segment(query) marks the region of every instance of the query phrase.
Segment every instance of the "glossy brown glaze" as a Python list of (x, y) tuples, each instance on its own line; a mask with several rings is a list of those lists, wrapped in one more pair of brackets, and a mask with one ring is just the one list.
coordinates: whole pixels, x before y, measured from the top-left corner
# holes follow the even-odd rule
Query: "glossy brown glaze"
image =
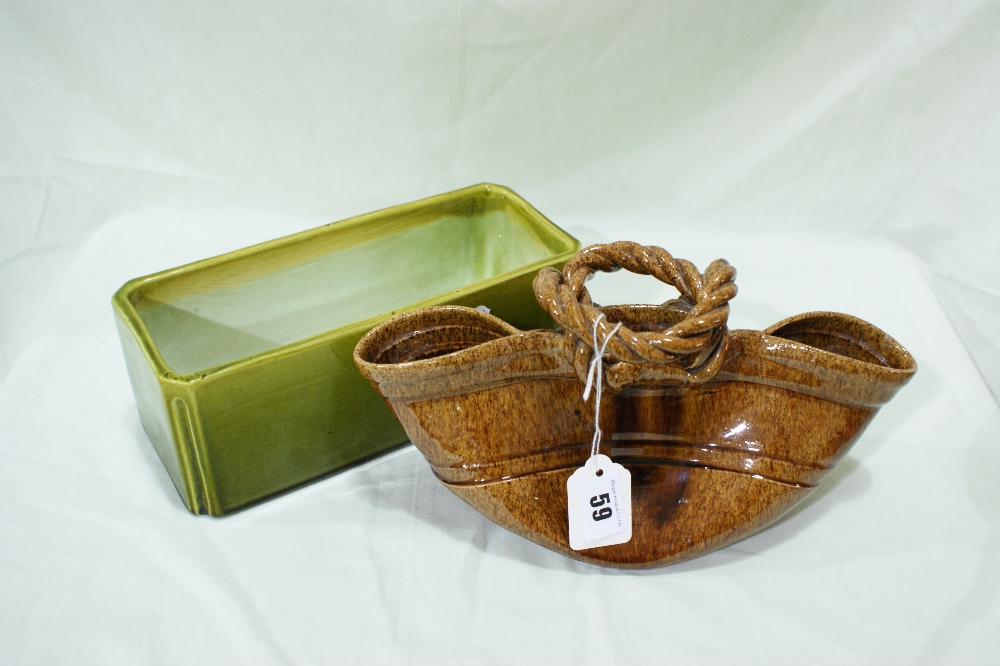
[[(842, 313), (810, 313), (786, 319), (764, 331), (726, 330), (727, 302), (735, 293), (733, 269), (718, 261), (704, 275), (659, 249), (620, 243), (586, 248), (560, 271), (543, 271), (535, 281), (536, 295), (563, 328), (521, 332), (491, 315), (468, 308), (445, 306), (406, 313), (375, 328), (358, 343), (354, 357), (362, 372), (385, 397), (411, 439), (447, 487), (493, 521), (537, 543), (580, 560), (615, 567), (654, 567), (679, 562), (716, 550), (763, 529), (808, 495), (856, 440), (879, 408), (915, 373), (916, 365), (907, 351), (876, 326)], [(623, 325), (609, 342), (600, 423), (605, 436), (601, 450), (632, 473), (633, 537), (628, 543), (580, 551), (569, 549), (565, 480), (587, 460), (594, 431), (593, 399), (583, 401), (583, 381), (593, 345), (582, 335), (597, 326), (601, 344), (619, 321)], [(587, 273), (622, 266), (678, 286), (683, 298), (660, 306), (595, 306), (582, 285)]]

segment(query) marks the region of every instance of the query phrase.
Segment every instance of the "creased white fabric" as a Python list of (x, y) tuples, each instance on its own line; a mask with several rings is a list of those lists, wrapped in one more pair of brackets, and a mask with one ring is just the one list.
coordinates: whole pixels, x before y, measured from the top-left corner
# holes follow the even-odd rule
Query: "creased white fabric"
[[(0, 3), (0, 661), (14, 663), (423, 663), (988, 662), (1000, 648), (1000, 491), (994, 474), (1000, 463), (1000, 261), (1000, 4), (993, 2), (798, 3), (316, 2)], [(483, 181), (507, 184), (585, 243), (621, 239), (657, 244), (702, 266), (722, 255), (739, 270), (732, 325), (760, 328), (799, 311), (847, 311), (882, 327), (914, 352), (921, 369), (803, 508), (779, 525), (734, 547), (684, 565), (644, 574), (615, 573), (570, 562), (490, 524), (437, 484), (421, 456), (409, 448), (228, 519), (214, 520), (187, 515), (140, 427), (111, 316), (109, 297), (127, 279), (356, 214)], [(615, 274), (592, 282), (598, 301), (656, 302), (673, 294), (650, 280)]]

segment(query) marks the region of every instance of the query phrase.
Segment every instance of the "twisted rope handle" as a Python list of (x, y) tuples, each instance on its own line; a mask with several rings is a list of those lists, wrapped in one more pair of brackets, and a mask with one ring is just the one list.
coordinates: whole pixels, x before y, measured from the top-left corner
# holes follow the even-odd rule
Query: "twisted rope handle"
[[(728, 301), (736, 295), (735, 269), (722, 258), (712, 262), (703, 275), (690, 261), (675, 258), (663, 248), (624, 241), (586, 247), (569, 261), (562, 272), (552, 268), (542, 268), (533, 283), (537, 301), (566, 332), (568, 349), (580, 379), (585, 381), (591, 356), (594, 336), (606, 350), (606, 355), (618, 361), (607, 372), (608, 385), (616, 390), (634, 380), (643, 369), (641, 364), (681, 364), (686, 382), (705, 381), (715, 375), (723, 361), (729, 308)], [(608, 322), (594, 304), (584, 284), (587, 277), (596, 271), (611, 272), (622, 268), (638, 274), (649, 275), (676, 288), (690, 309), (684, 319), (662, 331), (635, 332), (623, 325), (612, 334), (613, 323)]]

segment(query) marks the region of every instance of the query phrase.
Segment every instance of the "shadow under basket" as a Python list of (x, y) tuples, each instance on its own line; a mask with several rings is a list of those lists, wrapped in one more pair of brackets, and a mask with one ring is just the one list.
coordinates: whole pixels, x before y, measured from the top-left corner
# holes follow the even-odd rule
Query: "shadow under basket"
[(507, 188), (484, 184), (339, 222), (128, 282), (112, 297), (116, 320), (142, 424), (189, 511), (221, 516), (336, 472), (406, 443), (407, 435), (352, 361), (352, 349), (368, 330), (399, 312), (448, 303), (489, 307), (500, 317), (528, 328), (553, 326), (552, 320), (535, 302), (530, 281), (542, 267), (561, 267), (580, 245)]
[[(374, 328), (356, 346), (354, 358), (363, 373), (387, 400), (409, 436), (445, 486), (494, 522), (543, 546), (579, 560), (613, 567), (644, 568), (676, 563), (719, 549), (767, 527), (808, 495), (854, 443), (877, 412), (917, 370), (912, 355), (882, 330), (851, 315), (825, 312), (799, 314), (762, 331), (726, 329), (727, 301), (735, 294), (734, 271), (723, 261), (702, 275), (659, 248), (619, 243), (587, 248), (567, 264), (564, 272), (542, 271), (535, 283), (536, 297), (564, 329), (522, 331), (489, 314), (463, 307), (438, 307), (402, 314)], [(602, 451), (631, 472), (633, 533), (628, 543), (576, 551), (569, 547), (566, 479), (589, 458), (594, 431), (594, 397), (583, 401), (583, 386), (592, 357), (595, 326), (600, 345), (608, 341), (600, 415)], [(663, 305), (598, 306), (591, 303), (582, 282), (592, 272), (620, 267), (653, 275), (679, 288), (683, 298)]]

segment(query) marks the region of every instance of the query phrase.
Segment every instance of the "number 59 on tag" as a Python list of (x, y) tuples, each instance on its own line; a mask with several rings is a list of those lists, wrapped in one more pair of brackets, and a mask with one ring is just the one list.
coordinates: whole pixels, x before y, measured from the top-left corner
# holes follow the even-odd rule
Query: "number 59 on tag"
[(593, 457), (567, 480), (570, 544), (573, 549), (578, 550), (628, 542), (631, 537), (631, 501), (630, 474), (628, 470), (603, 455)]

